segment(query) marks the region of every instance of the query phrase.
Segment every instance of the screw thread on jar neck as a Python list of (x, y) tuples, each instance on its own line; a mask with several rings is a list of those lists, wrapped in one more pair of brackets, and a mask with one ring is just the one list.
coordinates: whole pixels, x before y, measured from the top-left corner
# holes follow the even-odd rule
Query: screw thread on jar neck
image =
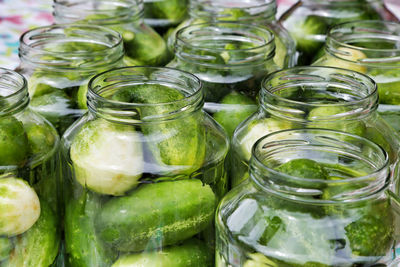
[[(280, 131), (265, 136), (257, 141), (253, 147), (250, 165), (250, 179), (260, 188), (284, 198), (318, 204), (326, 204), (345, 201), (350, 202), (379, 197), (384, 190), (388, 188), (390, 181), (390, 172), (388, 155), (380, 146), (362, 137), (333, 130), (308, 128)], [(334, 172), (341, 171), (341, 179), (328, 179), (321, 177), (312, 179), (308, 177), (297, 177), (280, 171), (278, 167), (282, 164), (295, 159), (306, 159), (315, 161)]]
[(143, 19), (144, 11), (144, 5), (142, 0), (54, 0), (53, 9), (53, 14), (57, 23), (70, 23), (78, 21), (84, 21), (88, 23), (95, 23), (95, 25), (100, 25), (104, 26), (118, 24), (131, 23), (136, 21), (140, 21)]
[(231, 22), (219, 22), (217, 23), (206, 23), (193, 25), (185, 27), (178, 31), (175, 46), (175, 53), (178, 59), (194, 64), (206, 66), (213, 68), (231, 68), (263, 64), (274, 57), (275, 51), (274, 35), (271, 31), (265, 28), (246, 24), (242, 24)]
[[(320, 67), (312, 66), (310, 67), (297, 67), (286, 70), (278, 71), (267, 76), (262, 83), (262, 88), (260, 92), (260, 104), (263, 109), (270, 114), (284, 119), (302, 122), (307, 121), (335, 121), (339, 119), (359, 119), (370, 114), (377, 109), (378, 103), (378, 96), (375, 82), (367, 76), (353, 71), (343, 69), (328, 67)], [(319, 107), (329, 109), (329, 113), (318, 114), (318, 115), (309, 112)]]
[[(111, 70), (101, 73), (93, 77), (89, 82), (87, 99), (89, 112), (97, 116), (117, 123), (138, 124), (146, 122), (163, 121), (172, 120), (180, 116), (184, 116), (191, 113), (202, 109), (204, 102), (204, 98), (200, 80), (195, 76), (189, 73), (175, 69), (170, 68), (144, 67), (125, 67)], [(124, 102), (112, 99), (114, 95), (121, 90), (132, 88), (135, 86), (145, 84), (150, 85), (160, 85), (175, 89), (184, 95), (184, 98), (170, 102), (145, 103), (135, 102)], [(151, 110), (151, 116), (144, 117), (142, 110)], [(158, 90), (157, 95), (168, 94), (168, 92)]]
[(0, 68), (0, 116), (7, 116), (15, 113), (23, 109), (28, 106), (29, 102), (29, 96), (28, 92), (26, 79), (21, 75), (11, 70)]
[(251, 23), (274, 20), (277, 10), (276, 0), (264, 0), (240, 1), (235, 1), (219, 0), (215, 1), (209, 0), (191, 0), (188, 11), (191, 18), (200, 19), (210, 22), (223, 21), (233, 21)]
[(114, 65), (122, 59), (124, 51), (121, 35), (117, 32), (101, 26), (96, 26), (73, 24), (62, 24), (36, 28), (26, 32), (21, 37), (20, 41), (19, 54), (22, 64), (32, 65), (38, 69), (49, 69), (61, 71), (70, 71), (93, 72), (103, 67), (109, 67)]
[(330, 55), (355, 64), (381, 68), (399, 68), (400, 56), (400, 23), (369, 20), (371, 21), (363, 21), (351, 22), (335, 25), (329, 32), (327, 36), (326, 48), (326, 52)]

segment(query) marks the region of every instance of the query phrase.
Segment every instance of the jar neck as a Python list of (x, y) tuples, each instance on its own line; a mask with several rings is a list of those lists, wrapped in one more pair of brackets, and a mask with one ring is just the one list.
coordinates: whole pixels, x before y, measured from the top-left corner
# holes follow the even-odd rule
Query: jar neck
[(235, 1), (219, 0), (215, 1), (209, 0), (191, 0), (188, 11), (191, 18), (200, 19), (208, 22), (225, 21), (235, 21), (245, 23), (253, 23), (274, 21), (277, 10), (276, 0), (263, 0), (239, 1)]
[[(346, 203), (361, 201), (368, 199), (381, 197), (390, 184), (390, 171), (387, 153), (379, 146), (362, 137), (341, 132), (324, 129), (312, 129), (308, 128), (282, 131), (268, 135), (257, 141), (253, 148), (250, 164), (250, 179), (259, 189), (267, 191), (281, 197), (315, 204)], [(293, 176), (280, 170), (279, 166), (295, 159), (306, 159), (314, 161), (328, 172), (327, 177), (314, 178)]]
[(109, 26), (128, 23), (139, 22), (143, 20), (144, 9), (143, 0), (89, 0), (85, 1), (79, 0), (54, 0), (53, 8), (54, 8), (53, 12), (56, 23), (70, 23), (78, 21), (94, 25)]
[[(110, 70), (102, 73), (95, 76), (89, 81), (87, 99), (89, 112), (96, 117), (100, 117), (109, 121), (117, 123), (131, 124), (156, 123), (174, 120), (183, 116), (187, 116), (202, 109), (204, 102), (204, 98), (200, 80), (195, 76), (189, 73), (175, 69), (168, 68), (146, 67), (127, 67)], [(115, 95), (121, 92), (121, 90), (135, 90), (135, 86), (140, 86), (143, 85), (148, 85), (150, 89), (144, 88), (143, 95), (137, 99), (133, 99), (129, 102), (124, 102), (120, 100), (115, 100)], [(172, 89), (184, 96), (180, 99), (169, 102), (139, 102), (139, 98), (149, 99), (170, 99), (168, 89)], [(164, 86), (156, 91), (152, 91), (154, 86)], [(135, 94), (140, 96), (140, 92)], [(145, 94), (150, 94), (153, 96), (146, 95)]]
[(351, 22), (335, 25), (329, 32), (327, 36), (326, 47), (326, 51), (329, 55), (361, 66), (377, 68), (399, 68), (400, 56), (400, 23), (377, 21), (363, 21)]
[(120, 63), (124, 54), (122, 39), (119, 33), (104, 27), (96, 26), (72, 24), (62, 24), (37, 28), (24, 33), (21, 37), (20, 41), (19, 54), (22, 64), (26, 64), (35, 69), (49, 69), (53, 71), (78, 71), (91, 73), (114, 66)]
[(16, 72), (6, 69), (0, 67), (0, 117), (9, 116), (20, 111), (24, 109), (28, 106), (29, 102), (29, 96), (27, 87), (27, 83), (24, 77)]
[[(266, 77), (262, 83), (262, 89), (260, 92), (260, 102), (261, 108), (271, 115), (284, 119), (302, 122), (325, 122), (341, 120), (358, 120), (375, 112), (378, 106), (378, 95), (375, 82), (367, 76), (353, 71), (328, 67), (297, 67), (287, 70), (278, 71)], [(314, 112), (316, 108), (321, 108), (321, 112)]]
[(176, 36), (175, 53), (178, 60), (197, 65), (207, 66), (213, 68), (231, 68), (253, 66), (263, 64), (274, 57), (275, 51), (274, 35), (268, 29), (256, 26), (231, 22), (221, 22), (217, 23), (210, 23), (198, 24), (185, 27), (178, 31)]

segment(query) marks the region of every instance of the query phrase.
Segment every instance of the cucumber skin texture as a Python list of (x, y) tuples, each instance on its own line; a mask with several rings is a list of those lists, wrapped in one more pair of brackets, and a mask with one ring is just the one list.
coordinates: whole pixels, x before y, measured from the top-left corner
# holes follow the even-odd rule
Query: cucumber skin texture
[(104, 247), (97, 237), (94, 228), (94, 220), (97, 213), (101, 208), (102, 201), (97, 194), (82, 189), (81, 195), (76, 199), (71, 199), (67, 201), (65, 215), (65, 244), (67, 257), (66, 266), (77, 267), (106, 267), (110, 266), (116, 257), (111, 250)]
[(128, 196), (113, 199), (104, 205), (95, 222), (98, 236), (107, 244), (122, 252), (136, 252), (163, 246), (172, 245), (191, 237), (205, 229), (213, 221), (216, 204), (216, 198), (209, 185), (203, 185), (200, 180), (178, 180), (142, 185)]
[(137, 267), (141, 266), (164, 267), (205, 267), (212, 266), (212, 254), (205, 244), (201, 241), (194, 239), (189, 240), (182, 243), (184, 244), (167, 247), (160, 251), (149, 252), (127, 255), (120, 258), (111, 267)]
[(48, 204), (41, 200), (41, 214), (38, 220), (28, 231), (14, 239), (15, 246), (10, 255), (9, 260), (1, 264), (0, 265), (2, 267), (49, 267), (54, 261), (59, 251), (60, 239), (60, 235), (57, 217), (51, 209)]

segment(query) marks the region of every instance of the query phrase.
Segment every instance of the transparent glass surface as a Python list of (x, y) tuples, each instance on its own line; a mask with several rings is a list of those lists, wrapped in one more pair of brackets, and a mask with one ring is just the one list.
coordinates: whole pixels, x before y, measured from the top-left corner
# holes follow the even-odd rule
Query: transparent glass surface
[(0, 263), (0, 267), (16, 266), (20, 267), (37, 266), (52, 266), (59, 252), (61, 233), (60, 189), (56, 173), (56, 169), (58, 162), (58, 152), (59, 138), (55, 129), (48, 121), (29, 108), (29, 98), (26, 80), (19, 74), (13, 71), (0, 68)]
[(205, 104), (204, 109), (210, 114), (223, 126), (230, 136), (237, 125), (256, 110), (256, 99), (262, 78), (267, 74), (279, 68), (273, 61), (275, 45), (272, 32), (264, 28), (252, 25), (229, 22), (218, 22), (193, 25), (183, 28), (178, 32), (175, 47), (175, 59), (168, 66), (190, 72), (199, 77), (202, 82), (205, 94)]
[(275, 44), (276, 48), (274, 59), (275, 63), (282, 68), (290, 67), (295, 65), (295, 45), (294, 41), (284, 27), (274, 19), (277, 9), (276, 0), (270, 0), (231, 1), (223, 0), (213, 1), (207, 0), (191, 0), (189, 7), (189, 18), (182, 22), (168, 37), (168, 48), (173, 51), (177, 31), (182, 28), (190, 25), (209, 22), (228, 21), (249, 24), (253, 24), (263, 26), (271, 30), (275, 36)]
[(19, 53), (21, 63), (17, 70), (28, 79), (28, 88), (31, 101), (31, 108), (41, 114), (52, 123), (61, 134), (78, 118), (87, 110), (86, 102), (87, 82), (92, 76), (105, 70), (123, 65), (123, 46), (121, 36), (115, 31), (99, 26), (63, 24), (43, 27), (31, 30), (22, 35), (20, 44)]
[(164, 40), (157, 32), (144, 22), (143, 17), (143, 2), (139, 0), (54, 0), (54, 15), (56, 23), (70, 23), (96, 25), (107, 27), (120, 33), (122, 37), (125, 51), (125, 56), (124, 61), (127, 66), (137, 66), (141, 65), (152, 66), (163, 66), (171, 60), (171, 55), (168, 51)]
[(67, 130), (62, 139), (63, 172), (65, 197), (65, 231), (66, 261), (68, 266), (160, 266), (165, 264), (173, 266), (178, 262), (184, 265), (210, 266), (214, 258), (214, 215), (217, 203), (228, 190), (228, 183), (224, 163), (228, 148), (228, 138), (221, 128), (203, 109), (203, 94), (199, 80), (189, 73), (167, 68), (134, 67), (111, 70), (94, 77), (89, 83), (88, 100), (89, 112)]
[(324, 55), (314, 63), (314, 65), (335, 66), (357, 71), (365, 74), (372, 78), (377, 83), (379, 95), (379, 106), (378, 111), (383, 118), (398, 132), (400, 131), (400, 39), (399, 35), (400, 29), (400, 24), (392, 22), (370, 21), (343, 23), (334, 27), (329, 31), (325, 48)]
[(316, 67), (298, 67), (287, 70), (278, 71), (266, 77), (262, 84), (262, 88), (260, 92), (260, 106), (256, 112), (237, 127), (232, 138), (231, 168), (230, 169), (232, 187), (249, 178), (248, 165), (251, 154), (251, 148), (258, 139), (267, 134), (286, 129), (307, 128), (323, 128), (343, 131), (364, 137), (380, 145), (388, 152), (392, 169), (397, 172), (399, 148), (399, 136), (379, 115), (377, 111), (378, 103), (378, 95), (375, 82), (367, 76), (350, 70), (327, 67)]
[(391, 174), (389, 157), (381, 147), (359, 136), (325, 129), (295, 129), (273, 133), (262, 138), (253, 147), (250, 165), (250, 178), (229, 192), (219, 204), (216, 217), (216, 266), (256, 266), (303, 267), (316, 266), (320, 267), (347, 266), (392, 266), (399, 256), (395, 249), (399, 242), (398, 227), (395, 222), (399, 219), (398, 206), (398, 197), (394, 196), (389, 188), (394, 178)]
[(308, 65), (321, 55), (323, 51), (322, 47), (325, 42), (327, 33), (330, 27), (340, 23), (358, 20), (384, 20), (399, 21), (385, 6), (383, 0), (301, 0), (284, 13), (279, 20), (282, 24), (289, 32), (292, 37), (296, 42), (298, 57), (298, 65)]

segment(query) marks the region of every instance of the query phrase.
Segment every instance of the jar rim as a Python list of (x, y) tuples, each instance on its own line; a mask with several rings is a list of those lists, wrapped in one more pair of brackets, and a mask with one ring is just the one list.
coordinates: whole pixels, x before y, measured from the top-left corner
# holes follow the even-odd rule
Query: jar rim
[[(264, 62), (270, 59), (274, 56), (275, 48), (275, 37), (272, 31), (266, 27), (259, 25), (254, 25), (229, 21), (225, 22), (220, 21), (218, 22), (209, 22), (189, 25), (181, 29), (176, 33), (175, 48), (177, 57), (189, 60), (195, 59), (199, 61), (203, 61), (207, 64), (217, 66), (226, 66), (255, 64), (257, 62)], [(232, 43), (234, 37), (241, 36), (240, 42), (244, 42), (244, 37), (252, 38), (249, 42), (257, 44), (253, 47), (245, 48), (238, 48), (228, 49), (225, 47), (209, 47), (203, 44), (194, 44), (193, 41), (196, 40), (196, 34), (200, 34), (212, 40), (225, 41), (221, 43), (225, 45)], [(240, 60), (235, 63), (230, 64), (210, 63), (210, 59), (209, 56), (202, 56), (198, 54), (202, 51), (209, 52), (226, 52), (235, 53)], [(215, 39), (218, 37), (224, 37), (224, 39)], [(181, 52), (184, 48), (189, 51)], [(224, 35), (226, 34), (233, 34), (231, 35)], [(252, 33), (254, 31), (257, 33)]]
[[(298, 106), (310, 108), (321, 107), (346, 107), (353, 106), (357, 108), (359, 113), (365, 113), (365, 109), (376, 109), (378, 104), (378, 99), (377, 86), (373, 79), (368, 76), (361, 73), (350, 70), (335, 67), (319, 66), (300, 66), (288, 69), (280, 70), (271, 73), (266, 76), (261, 83), (260, 98), (260, 103), (263, 108), (271, 108), (276, 106), (275, 102), (283, 104), (288, 107), (294, 107)], [(278, 95), (277, 92), (290, 88), (302, 87), (308, 85), (318, 86), (324, 88), (325, 84), (339, 84), (339, 81), (347, 85), (346, 89), (356, 93), (353, 95), (356, 99), (345, 100), (335, 103), (330, 103), (306, 102), (292, 99)], [(366, 92), (361, 96), (359, 91), (362, 87)], [(338, 81), (334, 83), (331, 79), (337, 79)], [(286, 109), (285, 112), (290, 113), (290, 110)], [(342, 113), (344, 117), (348, 113)], [(279, 111), (279, 106), (275, 108)], [(356, 113), (352, 112), (353, 116)], [(359, 90), (357, 92), (355, 88)], [(277, 85), (273, 83), (278, 83)]]
[[(32, 64), (63, 69), (63, 70), (70, 69), (74, 70), (78, 68), (77, 66), (71, 67), (70, 64), (76, 61), (80, 62), (79, 67), (91, 69), (100, 67), (98, 65), (112, 64), (123, 58), (123, 44), (121, 35), (117, 32), (111, 29), (101, 26), (78, 24), (57, 24), (39, 27), (27, 31), (21, 35), (20, 40), (19, 55), (22, 60)], [(57, 51), (52, 51), (46, 50), (44, 45), (52, 44), (56, 43), (64, 38), (68, 38), (65, 33), (65, 30), (80, 36), (69, 37), (71, 41), (82, 41), (89, 44), (99, 44), (104, 47), (101, 49), (82, 51), (62, 51), (61, 49)], [(46, 59), (48, 56), (61, 59), (53, 61)], [(102, 60), (92, 60), (96, 56)], [(106, 56), (109, 56), (110, 61), (105, 60)], [(85, 62), (88, 66), (84, 65)]]
[[(400, 62), (400, 47), (392, 48), (383, 48), (375, 47), (371, 48), (359, 46), (353, 44), (349, 44), (348, 41), (355, 42), (359, 39), (371, 38), (384, 40), (396, 41), (396, 43), (400, 44), (400, 39), (399, 35), (400, 29), (400, 23), (390, 21), (370, 20), (361, 20), (355, 21), (346, 22), (334, 25), (327, 33), (326, 49), (328, 53), (343, 60), (351, 62), (357, 62), (358, 64), (376, 66), (382, 67), (399, 68), (399, 64), (390, 64), (396, 62)], [(362, 52), (363, 54), (379, 53), (379, 57), (371, 57), (367, 56), (364, 58), (350, 59), (351, 54), (348, 52), (337, 50), (342, 47)], [(382, 63), (387, 63), (387, 65)]]
[[(331, 129), (313, 128), (300, 128), (298, 129), (290, 129), (277, 131), (266, 135), (257, 140), (252, 149), (252, 155), (250, 163), (251, 179), (263, 189), (277, 194), (283, 197), (306, 202), (311, 202), (321, 204), (328, 204), (340, 202), (344, 202), (348, 203), (367, 199), (375, 196), (390, 186), (390, 165), (388, 153), (379, 145), (363, 137), (356, 135)], [(296, 149), (296, 146), (311, 146), (318, 150), (324, 146), (328, 148), (341, 145), (353, 153), (360, 152), (355, 143), (333, 138), (334, 135), (355, 140), (361, 143), (365, 146), (369, 146), (373, 151), (375, 156), (379, 155), (381, 162), (370, 160), (379, 165), (374, 166), (374, 170), (365, 175), (337, 180), (327, 180), (307, 178), (303, 178), (284, 173), (277, 170), (266, 163), (262, 159), (257, 151), (259, 149), (267, 149), (274, 146), (276, 150), (280, 146), (291, 146), (287, 150), (292, 149)], [(267, 177), (262, 177), (263, 172), (269, 173), (285, 183), (298, 183), (311, 186), (308, 188), (296, 188), (305, 190), (312, 189), (343, 184), (363, 183), (367, 182), (367, 186), (363, 187), (361, 191), (357, 194), (351, 194), (352, 198), (344, 199), (312, 199), (304, 198), (302, 194), (291, 196), (286, 192), (287, 188), (281, 191), (276, 189), (276, 185), (271, 186), (263, 183), (263, 179), (271, 179)], [(315, 139), (319, 138), (323, 141), (327, 141), (325, 145), (314, 143), (314, 139), (305, 140), (307, 134), (312, 135)], [(355, 159), (361, 160), (361, 157), (354, 156)], [(303, 135), (303, 137), (293, 136), (296, 134)], [(293, 134), (292, 140), (288, 137)], [(269, 141), (267, 139), (279, 139)], [(283, 152), (281, 150), (275, 153)]]
[[(153, 120), (167, 120), (175, 116), (182, 111), (189, 110), (188, 106), (192, 106), (196, 110), (202, 107), (203, 103), (203, 97), (202, 84), (200, 79), (191, 73), (177, 69), (166, 67), (136, 66), (118, 68), (105, 71), (94, 76), (89, 80), (87, 97), (89, 110), (95, 113), (99, 112), (98, 104), (106, 107), (100, 111), (109, 114), (112, 118), (112, 114), (116, 115), (120, 112), (121, 113), (139, 108), (147, 107), (151, 108), (168, 105), (176, 105), (178, 110), (175, 110), (149, 118), (149, 121)], [(193, 90), (181, 99), (169, 102), (147, 103), (140, 103), (124, 102), (107, 98), (103, 95), (108, 91), (114, 89), (112, 88), (122, 82), (121, 87), (144, 84), (166, 84), (171, 85), (174, 83), (180, 83), (180, 86)], [(140, 120), (135, 119), (133, 120), (125, 120), (139, 124)], [(173, 74), (182, 76), (175, 79)], [(120, 72), (126, 72), (125, 75)], [(102, 85), (97, 83), (105, 83)]]
[[(238, 1), (231, 1), (221, 0), (217, 1), (207, 0), (191, 0), (190, 3), (189, 14), (193, 17), (199, 18), (210, 17), (210, 13), (213, 14), (226, 10), (237, 10), (248, 11), (250, 16), (261, 15), (262, 18), (268, 18), (276, 15), (277, 9), (276, 0), (254, 0), (250, 2)], [(251, 20), (248, 16), (242, 17), (242, 16), (238, 18), (237, 17), (238, 21), (242, 21)], [(221, 18), (225, 19), (230, 17), (220, 14), (222, 15), (217, 15), (217, 19)], [(197, 10), (200, 8), (202, 10)]]
[[(57, 23), (61, 18), (61, 22), (71, 22), (81, 20), (86, 20), (86, 16), (95, 14), (102, 15), (107, 15), (110, 17), (102, 18), (91, 18), (86, 21), (94, 21), (101, 25), (109, 25), (116, 24), (130, 20), (134, 20), (141, 17), (143, 14), (144, 9), (143, 0), (77, 0), (73, 1), (65, 0), (54, 0), (53, 9), (53, 14)], [(99, 3), (106, 4), (106, 7), (99, 6)], [(90, 8), (88, 4), (94, 4)]]
[[(29, 103), (29, 97), (27, 81), (24, 76), (19, 73), (15, 71), (0, 67), (0, 90), (4, 87), (8, 87), (15, 90), (10, 90), (10, 94), (3, 96), (2, 94), (1, 98), (7, 100), (7, 106), (0, 105), (0, 116), (5, 115), (16, 112), (26, 107)], [(3, 81), (7, 83), (5, 85)]]

